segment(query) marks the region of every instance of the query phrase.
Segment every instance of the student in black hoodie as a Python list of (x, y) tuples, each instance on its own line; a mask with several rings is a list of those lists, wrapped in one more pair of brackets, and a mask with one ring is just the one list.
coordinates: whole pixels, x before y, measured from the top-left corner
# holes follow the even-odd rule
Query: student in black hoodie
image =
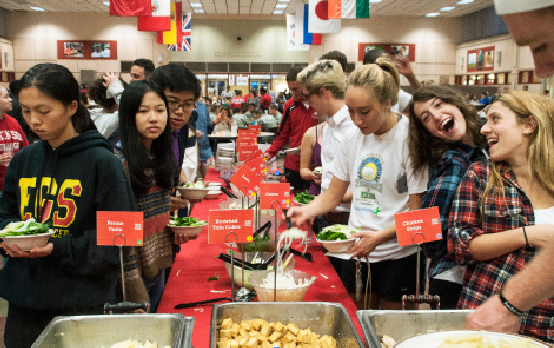
[[(49, 224), (56, 232), (47, 245), (24, 252), (13, 245), (11, 249), (2, 242), (1, 247), (10, 257), (0, 276), (0, 296), (9, 301), (9, 308), (4, 337), (6, 348), (30, 347), (53, 317), (63, 315), (101, 314), (104, 302), (115, 302), (119, 265), (119, 254), (117, 246), (96, 246), (96, 211), (132, 211), (136, 209), (133, 193), (121, 164), (113, 154), (107, 140), (97, 131), (87, 111), (79, 102), (78, 82), (67, 68), (54, 64), (39, 64), (27, 71), (22, 78), (19, 98), (24, 118), (31, 128), (42, 140), (19, 151), (11, 161), (5, 177), (3, 201), (0, 211), (0, 227), (17, 220), (32, 218)], [(41, 182), (39, 199), (37, 199), (37, 182)]]

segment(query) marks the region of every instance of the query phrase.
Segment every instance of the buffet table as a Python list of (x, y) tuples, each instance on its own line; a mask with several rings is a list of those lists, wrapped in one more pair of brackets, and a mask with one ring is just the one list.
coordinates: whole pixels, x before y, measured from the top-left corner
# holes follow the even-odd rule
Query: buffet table
[[(198, 306), (175, 311), (174, 306), (181, 303), (187, 303), (222, 297), (231, 297), (231, 280), (225, 270), (223, 261), (218, 259), (219, 254), (228, 250), (228, 245), (220, 245), (208, 244), (208, 232), (206, 227), (197, 240), (192, 240), (182, 246), (182, 250), (177, 256), (162, 298), (158, 307), (158, 313), (167, 313), (178, 312), (188, 316), (195, 317), (194, 331), (192, 339), (192, 346), (199, 348), (209, 347), (212, 304)], [(347, 310), (358, 331), (359, 335), (363, 337), (361, 328), (356, 317), (356, 307), (319, 244), (315, 243), (308, 246), (308, 250), (313, 256), (314, 263), (310, 263), (296, 256), (296, 269), (307, 272), (316, 277), (316, 281), (309, 289), (303, 302), (334, 302), (341, 303)], [(222, 193), (217, 199), (205, 200), (193, 208), (191, 216), (200, 219), (207, 220), (209, 211), (219, 209), (219, 203), (227, 197)], [(205, 178), (213, 182), (220, 182), (217, 171), (211, 168)], [(216, 280), (208, 280), (209, 277), (216, 274), (221, 277)], [(304, 246), (293, 245), (294, 249), (302, 251)]]

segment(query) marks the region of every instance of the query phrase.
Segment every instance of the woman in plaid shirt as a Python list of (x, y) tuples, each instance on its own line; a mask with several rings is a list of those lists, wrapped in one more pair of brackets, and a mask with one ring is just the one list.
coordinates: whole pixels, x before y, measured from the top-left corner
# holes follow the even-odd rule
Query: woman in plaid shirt
[(550, 224), (554, 219), (554, 176), (551, 171), (554, 166), (554, 100), (528, 92), (513, 92), (501, 95), (488, 111), (487, 122), (480, 132), (486, 136), (490, 149), (490, 161), (473, 163), (456, 192), (449, 220), (448, 248), (457, 263), (467, 265), (462, 292), (458, 307), (464, 309), (474, 309), (488, 298), (497, 295), (506, 309), (520, 317), (520, 333), (554, 343), (554, 299), (548, 299), (525, 313), (521, 311), (507, 301), (502, 295), (502, 288), (506, 281), (527, 264), (554, 235), (554, 225)]
[(482, 150), (486, 145), (485, 137), (480, 134), (481, 123), (474, 106), (467, 104), (460, 92), (441, 86), (429, 86), (418, 89), (408, 107), (410, 124), (409, 140), (410, 158), (416, 170), (429, 167), (430, 174), (427, 192), (423, 199), (422, 209), (439, 206), (443, 239), (434, 242), (423, 244), (423, 251), (431, 260), (429, 268), (429, 294), (440, 296), (442, 309), (455, 309), (462, 290), (462, 280), (465, 270), (465, 266), (457, 265), (447, 251), (448, 216), (456, 190), (468, 168), (473, 162), (486, 158)]

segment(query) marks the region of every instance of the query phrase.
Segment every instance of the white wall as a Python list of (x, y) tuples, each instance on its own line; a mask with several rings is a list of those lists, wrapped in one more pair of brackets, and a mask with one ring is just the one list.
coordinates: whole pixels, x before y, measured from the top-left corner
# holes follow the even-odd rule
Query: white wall
[[(170, 61), (240, 61), (263, 62), (313, 62), (315, 56), (333, 50), (339, 50), (345, 53), (350, 61), (357, 61), (357, 46), (361, 42), (416, 44), (416, 61), (412, 66), (419, 80), (438, 82), (441, 75), (449, 75), (450, 83), (454, 82), (456, 47), (461, 41), (461, 19), (393, 17), (376, 17), (368, 19), (343, 20), (341, 34), (323, 34), (322, 46), (312, 46), (310, 52), (291, 52), (286, 50), (286, 21), (261, 19), (254, 20), (206, 19), (192, 19), (192, 52), (167, 52), (167, 46), (156, 44), (156, 33), (136, 31), (136, 18), (111, 17), (106, 13), (65, 13), (7, 12), (6, 19), (7, 36), (13, 42), (16, 77), (21, 77), (24, 72), (36, 63), (47, 61), (65, 65), (79, 78), (79, 70), (90, 69), (100, 72), (109, 71), (119, 72), (120, 66), (119, 60), (133, 60), (140, 57), (151, 59), (157, 64), (165, 64)], [(56, 40), (118, 40), (118, 60), (103, 61), (95, 60), (58, 60)], [(242, 43), (237, 43), (236, 36), (242, 36)], [(158, 63), (158, 53), (162, 55), (162, 61)]]
[[(80, 81), (80, 70), (95, 70), (99, 72), (120, 72), (120, 60), (133, 60), (137, 58), (143, 58), (154, 59), (155, 33), (145, 32), (137, 32), (136, 27), (136, 18), (111, 17), (106, 13), (65, 13), (43, 12), (6, 12), (6, 25), (7, 37), (12, 40), (14, 48), (14, 62), (16, 74), (16, 78), (20, 78), (24, 72), (37, 63), (46, 62), (58, 63), (69, 68)], [(57, 60), (57, 40), (118, 40), (118, 60)]]
[(444, 19), (440, 18), (380, 17), (375, 17), (367, 19), (342, 20), (342, 31), (338, 34), (324, 34), (322, 40), (322, 46), (312, 46), (310, 53), (312, 62), (315, 55), (319, 56), (327, 51), (338, 50), (345, 53), (350, 61), (357, 61), (356, 65), (361, 67), (362, 61), (357, 62), (358, 52), (358, 43), (368, 42), (377, 43), (398, 43), (415, 44), (416, 62), (411, 64), (417, 78), (421, 81), (433, 80), (435, 84), (439, 84), (439, 75), (448, 75), (451, 85), (454, 81), (454, 63), (456, 47), (461, 41), (461, 20), (457, 18)]
[[(286, 21), (278, 20), (249, 20), (195, 19), (194, 14), (191, 21), (192, 32), (191, 37), (192, 52), (168, 52), (169, 61), (206, 61), (215, 62), (220, 61), (243, 62), (247, 61), (254, 62), (309, 62), (309, 52), (297, 52), (287, 51), (286, 40)], [(242, 41), (237, 41), (236, 36), (241, 36)]]

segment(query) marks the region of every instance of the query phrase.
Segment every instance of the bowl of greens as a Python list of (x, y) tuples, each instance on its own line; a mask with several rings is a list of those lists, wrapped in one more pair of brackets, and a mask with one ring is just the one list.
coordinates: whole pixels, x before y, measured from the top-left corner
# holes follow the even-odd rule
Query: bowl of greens
[(182, 218), (170, 217), (170, 221), (168, 225), (173, 232), (177, 234), (184, 234), (190, 237), (197, 237), (203, 229), (208, 223), (204, 220), (198, 220), (197, 218), (185, 217)]
[(316, 235), (317, 242), (321, 244), (331, 253), (342, 253), (347, 252), (349, 248), (355, 244), (356, 240), (355, 238), (351, 238), (351, 234), (359, 232), (359, 230), (346, 225), (337, 225), (326, 226), (321, 232)]
[(176, 187), (176, 190), (180, 192), (183, 198), (189, 200), (201, 200), (205, 198), (208, 192), (212, 190), (209, 186), (206, 186), (202, 183), (187, 183)]
[(41, 247), (47, 244), (49, 239), (56, 231), (49, 229), (49, 224), (40, 224), (33, 218), (32, 218), (25, 221), (13, 222), (7, 225), (4, 229), (0, 231), (0, 236), (10, 249), (15, 244), (21, 251), (29, 251), (36, 247)]
[(305, 192), (301, 192), (295, 195), (294, 200), (295, 203), (299, 205), (306, 205), (310, 203), (311, 201), (315, 199), (316, 198), (312, 195), (307, 192), (309, 191), (303, 191)]

